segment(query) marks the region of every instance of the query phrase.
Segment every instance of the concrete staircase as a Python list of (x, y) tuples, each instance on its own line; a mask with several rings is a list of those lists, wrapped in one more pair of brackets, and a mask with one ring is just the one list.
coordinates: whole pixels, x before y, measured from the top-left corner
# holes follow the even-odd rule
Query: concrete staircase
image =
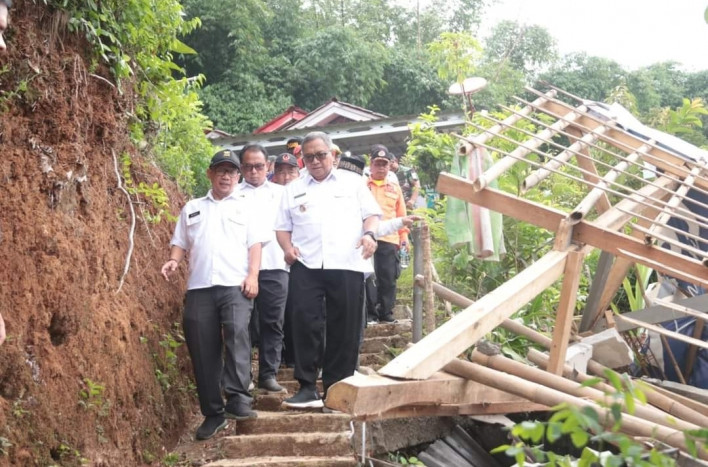
[[(298, 384), (294, 379), (292, 369), (280, 368), (277, 381), (288, 390), (288, 394), (261, 394), (255, 389), (254, 406), (258, 413), (258, 419), (241, 422), (229, 421), (229, 427), (207, 442), (188, 441), (179, 451), (194, 465), (204, 465), (208, 467), (265, 466), (357, 466), (357, 455), (354, 449), (354, 426), (348, 414), (332, 413), (322, 413), (320, 408), (315, 411), (298, 411), (285, 409), (282, 405), (282, 400), (297, 392)], [(399, 323), (369, 325), (366, 330), (360, 357), (360, 366), (377, 370), (402, 350), (411, 338), (411, 320), (399, 320)], [(322, 391), (321, 382), (318, 382), (318, 389)]]

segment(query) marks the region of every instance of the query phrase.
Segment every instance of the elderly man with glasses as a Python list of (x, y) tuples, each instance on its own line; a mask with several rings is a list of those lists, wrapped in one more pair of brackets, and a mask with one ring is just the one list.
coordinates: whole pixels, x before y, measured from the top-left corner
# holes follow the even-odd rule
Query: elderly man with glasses
[(324, 132), (312, 132), (304, 138), (302, 146), (303, 159), (308, 173), (286, 186), (276, 223), (276, 237), (285, 254), (285, 261), (291, 265), (289, 289), (291, 297), (295, 368), (295, 377), (301, 385), (298, 393), (283, 402), (289, 408), (314, 408), (323, 406), (316, 384), (323, 325), (325, 330), (325, 349), (322, 361), (322, 378), (325, 394), (331, 385), (353, 374), (357, 365), (359, 342), (363, 324), (362, 314), (364, 274), (372, 271), (370, 258), (376, 249), (376, 234), (381, 210), (370, 192), (359, 177), (353, 177), (348, 172), (335, 170), (331, 139)]
[(259, 293), (255, 300), (255, 307), (252, 319), (252, 325), (258, 338), (259, 357), (258, 388), (268, 393), (278, 393), (285, 392), (284, 388), (277, 383), (276, 378), (281, 359), (284, 335), (283, 329), (285, 308), (288, 292), (288, 266), (285, 262), (282, 251), (275, 240), (274, 223), (284, 189), (281, 185), (269, 182), (266, 177), (267, 161), (267, 151), (261, 144), (248, 144), (241, 149), (239, 156), (244, 181), (237, 188), (238, 195), (245, 198), (254, 215), (264, 219), (270, 230), (270, 242), (263, 247), (260, 271), (258, 279)]
[[(206, 196), (189, 201), (182, 210), (172, 238), (169, 258), (160, 271), (167, 281), (189, 252), (189, 274), (183, 319), (185, 338), (192, 361), (201, 411), (205, 419), (196, 432), (196, 438), (202, 440), (210, 438), (226, 426), (226, 418), (241, 420), (257, 417), (256, 412), (252, 410), (252, 397), (248, 389), (251, 378), (251, 351), (248, 329), (254, 297), (258, 296), (258, 279), (261, 260), (262, 244), (269, 241), (271, 230), (258, 216), (253, 215), (246, 202), (235, 190), (239, 177), (239, 158), (229, 150), (221, 150), (213, 157), (207, 172), (212, 186)], [(222, 379), (227, 403), (222, 399)]]

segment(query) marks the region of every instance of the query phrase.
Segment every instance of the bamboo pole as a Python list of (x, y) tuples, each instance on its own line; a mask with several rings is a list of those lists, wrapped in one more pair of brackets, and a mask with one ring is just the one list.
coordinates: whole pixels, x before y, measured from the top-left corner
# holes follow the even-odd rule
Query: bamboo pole
[[(681, 183), (685, 177), (689, 174), (688, 170), (677, 166), (674, 168), (680, 169), (685, 176), (680, 176), (672, 172), (661, 171), (657, 168), (649, 168), (642, 164), (635, 162), (635, 165), (642, 170), (648, 170), (654, 174), (657, 178), (666, 177), (676, 182)], [(590, 132), (595, 131), (599, 128), (607, 128), (607, 124), (599, 124), (594, 128), (587, 127), (574, 121), (573, 126), (566, 131), (559, 131), (558, 133), (570, 139), (577, 138), (575, 132), (579, 131)], [(606, 148), (594, 143), (586, 143), (590, 147), (617, 160), (628, 161), (625, 156), (610, 151)], [(610, 144), (616, 144), (616, 148), (629, 153), (636, 151), (623, 143), (607, 136), (604, 131), (601, 135), (601, 139)], [(630, 172), (626, 172), (625, 175), (643, 183), (649, 185), (653, 183), (639, 175)], [(548, 142), (549, 145), (565, 150), (571, 149), (551, 139)], [(525, 117), (531, 122), (537, 125), (546, 127), (547, 123), (532, 117)], [(595, 159), (594, 162), (611, 170), (612, 165), (599, 159)], [(662, 161), (650, 153), (645, 153), (641, 156), (650, 158), (656, 162)], [(696, 186), (694, 181), (694, 189), (703, 194), (708, 194), (708, 191), (699, 186)], [(532, 137), (534, 133), (517, 127), (516, 130)], [(495, 122), (498, 120), (488, 115), (484, 115), (485, 119)], [(504, 109), (513, 113), (518, 111), (505, 106), (500, 106)], [(573, 151), (577, 158), (583, 156), (579, 151)], [(699, 206), (704, 207), (708, 207), (706, 204), (698, 202)], [(562, 119), (565, 117), (554, 115), (555, 118)], [(520, 101), (525, 103), (527, 101), (517, 98)], [(544, 109), (539, 109), (545, 112), (549, 112)], [(624, 150), (620, 146), (627, 147)]]
[[(643, 158), (650, 158), (654, 161), (653, 165), (684, 178), (688, 175), (689, 171), (686, 167), (686, 162), (685, 158), (678, 156), (674, 150), (661, 148), (655, 144), (652, 149), (662, 155), (660, 157), (651, 153), (645, 153)], [(579, 112), (582, 117), (600, 125), (607, 125), (598, 121), (595, 116), (586, 112), (580, 112), (577, 107), (572, 107), (564, 102), (554, 98), (548, 98), (538, 110), (559, 119), (564, 119), (557, 110), (550, 110), (554, 107), (560, 107), (567, 112)], [(614, 123), (611, 129), (621, 138), (606, 136), (601, 139), (626, 152), (634, 151), (633, 143), (641, 143), (640, 139)], [(697, 182), (702, 186), (701, 190), (708, 189), (708, 177), (698, 177)], [(579, 121), (573, 124), (583, 131), (591, 131), (594, 127), (587, 127)], [(534, 95), (543, 95), (538, 91), (529, 87), (524, 88)], [(526, 101), (514, 95), (514, 99), (526, 105), (531, 105)], [(557, 87), (553, 89), (566, 95), (571, 95)]]
[(436, 326), (435, 307), (434, 294), (432, 288), (432, 260), (430, 234), (429, 226), (423, 223), (421, 231), (421, 236), (423, 255), (423, 274), (425, 281), (423, 313), (426, 333), (428, 334), (435, 330)]
[[(594, 188), (600, 188), (623, 199), (627, 199), (631, 195), (637, 194), (638, 191), (615, 182), (611, 182), (612, 185), (625, 189), (628, 193), (624, 193), (616, 190), (564, 172), (557, 170), (552, 170), (552, 172), (569, 179)], [(527, 159), (512, 155), (512, 154), (494, 147), (479, 143), (478, 146), (482, 147), (490, 151), (495, 151), (509, 157), (516, 158), (534, 167), (543, 167), (540, 163)], [(704, 218), (684, 208), (680, 208), (676, 211), (681, 211), (688, 214), (686, 215), (676, 213), (674, 217), (691, 222), (697, 222)], [(592, 173), (566, 162), (564, 164), (586, 176), (593, 177)], [(520, 143), (503, 135), (499, 135), (499, 137), (520, 145), (522, 148), (525, 143)], [(553, 157), (545, 152), (536, 150), (535, 152), (545, 157)], [(653, 200), (660, 205), (666, 205), (666, 202), (662, 200)], [(637, 201), (641, 204), (644, 204), (650, 207), (654, 206), (644, 201)], [(467, 139), (454, 133), (453, 135), (461, 139)], [(482, 128), (472, 122), (471, 125), (480, 128)], [(678, 231), (680, 229), (672, 229)]]
[[(600, 180), (601, 176), (595, 163), (595, 160), (591, 157), (590, 152), (587, 148), (585, 148), (578, 152), (581, 154), (575, 157), (577, 165), (586, 171), (592, 173), (593, 177), (584, 174), (584, 178), (592, 182), (596, 182)], [(608, 211), (612, 206), (606, 192), (600, 197), (595, 207), (598, 214)], [(571, 134), (576, 135), (576, 138), (581, 137), (582, 133), (576, 128), (572, 127), (567, 130)], [(602, 128), (607, 128), (603, 126)]]
[[(490, 183), (515, 164), (519, 160), (523, 160), (527, 155), (546, 142), (559, 131), (569, 125), (573, 118), (580, 115), (572, 112), (567, 121), (558, 121), (536, 134), (533, 138), (524, 142), (526, 144), (517, 146), (512, 152), (489, 168), (474, 181), (474, 189), (478, 191), (486, 187)], [(587, 109), (583, 106), (580, 111)]]
[[(643, 385), (647, 386), (644, 392), (648, 403), (675, 417), (703, 427), (708, 426), (708, 416), (701, 413), (665, 395), (655, 391), (647, 383), (642, 381)], [(566, 364), (563, 370), (563, 376), (581, 383), (594, 378), (586, 373), (580, 372)], [(549, 360), (549, 356), (535, 349), (530, 349), (526, 357), (533, 363), (541, 368), (545, 368)], [(605, 367), (591, 360), (587, 367), (592, 367), (597, 371), (596, 375), (604, 378), (604, 371)], [(594, 386), (602, 391), (611, 392), (616, 390), (603, 379), (600, 383)]]
[[(645, 234), (644, 241), (646, 245), (653, 245), (654, 240), (660, 240), (668, 244), (675, 246), (680, 250), (685, 250), (694, 254), (699, 258), (708, 258), (708, 252), (692, 246), (686, 243), (683, 243), (673, 238), (663, 235), (632, 222), (631, 227), (636, 230)], [(685, 231), (678, 229), (669, 228), (668, 230), (675, 230), (679, 231), (683, 234)], [(690, 233), (684, 236), (691, 237), (696, 237)], [(699, 241), (703, 242), (706, 241), (702, 239)]]
[[(594, 402), (585, 400), (535, 383), (529, 382), (521, 378), (491, 369), (481, 365), (456, 359), (445, 365), (444, 370), (455, 375), (475, 381), (525, 398), (531, 401), (552, 407), (564, 402), (578, 408), (591, 407), (597, 412), (601, 420), (613, 420), (611, 411), (600, 406)], [(629, 435), (647, 437), (659, 440), (671, 446), (688, 452), (683, 432), (646, 421), (631, 415), (622, 415), (619, 430)], [(708, 452), (701, 446), (697, 456), (708, 461)]]
[[(551, 388), (576, 397), (589, 399), (598, 403), (605, 408), (615, 402), (620, 402), (623, 412), (628, 413), (624, 401), (617, 401), (610, 396), (617, 391), (612, 390), (607, 394), (598, 388), (585, 387), (572, 380), (563, 377), (510, 359), (500, 355), (487, 355), (475, 350), (472, 354), (471, 361), (486, 367), (516, 376), (525, 380)], [(700, 429), (698, 425), (678, 419), (673, 419), (666, 413), (652, 406), (636, 405), (633, 416), (670, 428), (681, 430), (691, 430)]]
[(561, 167), (562, 163), (567, 161), (572, 157), (578, 154), (589, 146), (589, 144), (597, 140), (599, 136), (607, 131), (607, 127), (601, 126), (593, 132), (588, 133), (566, 148), (555, 156), (541, 167), (526, 177), (522, 184), (522, 193), (525, 193), (546, 178), (552, 173), (550, 169), (557, 169)]
[(513, 114), (489, 129), (485, 129), (482, 133), (474, 137), (470, 142), (474, 145), (478, 143), (483, 143), (496, 136), (498, 132), (502, 131), (504, 128), (513, 126), (517, 122), (532, 112), (534, 106), (543, 104), (549, 99), (554, 97), (558, 93), (555, 91), (550, 91), (545, 95), (541, 96), (532, 102), (530, 106), (527, 106), (516, 114)]
[[(421, 340), (423, 336), (423, 287), (414, 287), (413, 294), (413, 307), (412, 338), (413, 342), (417, 342)], [(422, 275), (423, 271), (423, 259), (421, 235), (421, 227), (418, 225), (414, 225), (411, 230), (411, 238), (414, 250), (413, 263), (413, 269), (414, 275)]]
[[(628, 162), (624, 161), (619, 163), (603, 177), (570, 214), (570, 218), (572, 222), (576, 223), (583, 219), (590, 210), (605, 193), (604, 189), (611, 183), (613, 183), (621, 173), (626, 173), (628, 166)], [(639, 157), (639, 152), (647, 150), (650, 147), (646, 144), (641, 146), (639, 150), (629, 155), (626, 159), (631, 159), (634, 163)]]
[(664, 328), (647, 323), (619, 314), (615, 316), (615, 319), (622, 320), (626, 322), (658, 333), (667, 337), (700, 347), (704, 349), (708, 349), (708, 342), (703, 342), (702, 340), (683, 335), (677, 332), (668, 330)]

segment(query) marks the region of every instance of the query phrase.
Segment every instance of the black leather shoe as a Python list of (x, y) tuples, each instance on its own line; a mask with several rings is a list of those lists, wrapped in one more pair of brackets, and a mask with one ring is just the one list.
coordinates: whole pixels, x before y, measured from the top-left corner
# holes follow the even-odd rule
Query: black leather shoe
[(206, 417), (204, 421), (196, 431), (195, 438), (198, 440), (206, 440), (213, 437), (217, 433), (223, 429), (227, 427), (227, 422), (223, 415), (218, 415), (214, 416), (210, 416)]
[(269, 393), (286, 393), (286, 389), (279, 385), (275, 379), (272, 378), (258, 383), (258, 388), (265, 391)]
[(254, 419), (258, 416), (257, 412), (253, 410), (250, 405), (242, 402), (235, 402), (231, 403), (227, 403), (224, 414), (226, 418), (233, 419), (240, 421)]

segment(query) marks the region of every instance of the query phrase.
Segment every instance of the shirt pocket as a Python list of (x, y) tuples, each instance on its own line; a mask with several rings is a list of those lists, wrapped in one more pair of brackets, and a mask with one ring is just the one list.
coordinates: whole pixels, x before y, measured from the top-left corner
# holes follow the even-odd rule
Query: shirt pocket
[(395, 209), (398, 198), (398, 194), (393, 192), (385, 192), (382, 200), (383, 206), (381, 206), (383, 210), (389, 212), (393, 211), (395, 214)]
[(247, 224), (245, 214), (241, 213), (233, 213), (225, 218), (225, 233), (228, 240), (232, 240), (244, 243), (247, 241)]

